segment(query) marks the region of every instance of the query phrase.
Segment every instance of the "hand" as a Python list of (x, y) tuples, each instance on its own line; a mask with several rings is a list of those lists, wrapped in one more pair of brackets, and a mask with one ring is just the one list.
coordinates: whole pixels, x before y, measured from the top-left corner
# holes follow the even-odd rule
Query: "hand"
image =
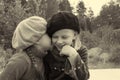
[(60, 53), (61, 57), (63, 55), (68, 56), (68, 60), (69, 60), (72, 66), (74, 66), (76, 62), (76, 60), (79, 55), (77, 51), (72, 47), (68, 45), (65, 45), (62, 49)]
[(76, 50), (72, 47), (68, 45), (65, 45), (62, 49), (60, 53), (61, 56), (64, 55), (69, 57), (73, 57), (77, 55), (78, 54)]

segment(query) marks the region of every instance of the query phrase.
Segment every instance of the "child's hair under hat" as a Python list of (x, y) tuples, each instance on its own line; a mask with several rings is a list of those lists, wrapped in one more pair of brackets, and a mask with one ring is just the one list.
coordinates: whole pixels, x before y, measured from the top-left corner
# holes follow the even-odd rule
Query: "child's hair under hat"
[(53, 34), (57, 31), (63, 29), (71, 29), (79, 33), (80, 32), (79, 23), (77, 16), (76, 17), (73, 13), (69, 12), (66, 12), (62, 11), (64, 12), (59, 12), (56, 14), (54, 14), (48, 22), (47, 27), (47, 32), (50, 37), (52, 37)]

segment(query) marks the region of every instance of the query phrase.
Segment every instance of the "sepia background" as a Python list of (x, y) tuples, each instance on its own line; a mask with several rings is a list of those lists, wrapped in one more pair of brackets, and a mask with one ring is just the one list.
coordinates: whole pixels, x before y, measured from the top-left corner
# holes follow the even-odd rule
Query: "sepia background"
[[(90, 80), (106, 80), (104, 79), (111, 80), (119, 80), (120, 78), (118, 74), (120, 74), (120, 69), (119, 71), (120, 65), (120, 0), (0, 0), (0, 72), (5, 66), (5, 65), (14, 52), (14, 50), (11, 45), (11, 40), (13, 32), (19, 22), (27, 17), (35, 15), (44, 17), (47, 20), (55, 13), (59, 11), (67, 11), (72, 12), (78, 17), (79, 21), (81, 27), (80, 28), (81, 33), (80, 34), (80, 39), (83, 45), (84, 44), (88, 49), (89, 60), (88, 65), (90, 70), (91, 76)], [(110, 76), (110, 72), (111, 74), (113, 76)]]

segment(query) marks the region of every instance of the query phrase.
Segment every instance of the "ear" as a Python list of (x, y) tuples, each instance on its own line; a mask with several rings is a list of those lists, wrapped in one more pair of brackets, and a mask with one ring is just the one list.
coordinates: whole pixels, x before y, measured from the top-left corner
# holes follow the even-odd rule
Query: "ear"
[(73, 39), (74, 41), (77, 37), (78, 33), (76, 32), (74, 32), (74, 35)]
[(74, 46), (74, 47), (76, 50), (80, 49), (81, 45), (81, 43), (80, 38), (78, 33), (75, 33)]

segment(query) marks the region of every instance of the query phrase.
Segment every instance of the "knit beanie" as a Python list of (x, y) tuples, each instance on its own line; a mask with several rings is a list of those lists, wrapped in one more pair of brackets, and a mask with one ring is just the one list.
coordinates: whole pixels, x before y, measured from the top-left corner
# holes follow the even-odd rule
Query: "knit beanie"
[(79, 26), (79, 22), (77, 16), (76, 16), (73, 14), (69, 12), (59, 12), (56, 14), (54, 14), (48, 22), (47, 27), (47, 32), (50, 37), (52, 37), (53, 34), (57, 31), (63, 29), (71, 29), (79, 33), (80, 31)]
[(35, 16), (31, 16), (33, 17), (30, 17), (26, 19), (25, 19), (19, 23), (14, 32), (12, 39), (12, 44), (13, 48), (18, 49), (25, 49), (30, 46), (34, 44), (36, 42), (41, 38), (44, 33), (45, 35), (46, 30), (46, 26), (47, 24), (46, 20), (41, 17)]

